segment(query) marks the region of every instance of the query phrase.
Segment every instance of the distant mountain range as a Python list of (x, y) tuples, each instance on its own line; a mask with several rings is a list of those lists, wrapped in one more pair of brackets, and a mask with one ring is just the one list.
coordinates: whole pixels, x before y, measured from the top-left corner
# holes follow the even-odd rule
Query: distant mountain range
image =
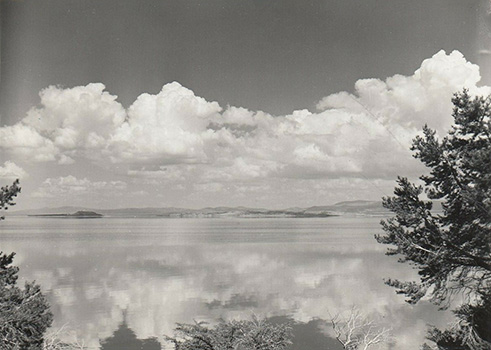
[(72, 218), (98, 218), (103, 217), (103, 215), (95, 212), (93, 211), (78, 211), (72, 214), (61, 213), (49, 214), (28, 214), (28, 216), (47, 217), (51, 217)]
[[(28, 210), (12, 211), (6, 214), (10, 216), (41, 216), (78, 217), (77, 213), (91, 212), (96, 216), (101, 215), (105, 217), (140, 217), (195, 218), (235, 217), (252, 218), (262, 217), (266, 218), (283, 217), (305, 218), (337, 216), (342, 215), (386, 216), (391, 213), (383, 207), (381, 201), (368, 201), (359, 200), (339, 202), (333, 205), (321, 206), (316, 206), (305, 208), (296, 207), (278, 210), (273, 210), (261, 208), (235, 207), (218, 207), (198, 209), (190, 209), (169, 207), (159, 208), (150, 207), (146, 208), (97, 209), (71, 206), (52, 208), (47, 208)], [(441, 206), (437, 204), (435, 210), (437, 211), (441, 210)]]

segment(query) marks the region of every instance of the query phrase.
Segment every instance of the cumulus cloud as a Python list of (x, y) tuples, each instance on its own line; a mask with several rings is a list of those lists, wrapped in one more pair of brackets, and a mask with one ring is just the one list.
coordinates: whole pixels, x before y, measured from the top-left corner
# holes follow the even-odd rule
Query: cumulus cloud
[(28, 176), (28, 175), (25, 170), (18, 166), (14, 163), (10, 161), (6, 161), (3, 165), (4, 166), (0, 166), (0, 179), (3, 180), (9, 180), (22, 179)]
[(454, 51), (448, 56), (444, 51), (440, 51), (431, 58), (424, 60), (420, 68), (411, 76), (396, 75), (383, 81), (376, 79), (361, 79), (355, 83), (356, 96), (343, 92), (327, 96), (320, 101), (317, 106), (321, 110), (330, 109), (355, 112), (375, 118), (381, 126), (391, 129), (394, 136), (403, 142), (407, 141), (406, 133), (413, 128), (419, 128), (426, 123), (442, 132), (446, 132), (451, 122), (450, 114), (451, 110), (450, 99), (453, 93), (461, 90), (465, 87), (475, 94), (490, 94), (489, 88), (478, 88), (476, 84), (480, 81), (479, 67), (467, 61), (460, 52)]
[(176, 82), (165, 85), (157, 95), (141, 94), (127, 110), (100, 83), (66, 89), (52, 86), (40, 92), (41, 103), (39, 107), (31, 109), (23, 120), (17, 124), (0, 128), (0, 147), (22, 159), (37, 161), (55, 161), (61, 164), (71, 164), (82, 158), (102, 165), (115, 164), (125, 165), (130, 176), (161, 178), (176, 182), (190, 181), (225, 182), (264, 179), (344, 178), (348, 177), (393, 178), (396, 174), (415, 172), (408, 149), (412, 139), (426, 122), (443, 134), (451, 123), (451, 95), (465, 87), (475, 94), (490, 94), (489, 87), (476, 87), (480, 79), (478, 66), (471, 64), (457, 50), (447, 55), (443, 50), (423, 62), (420, 68), (411, 76), (396, 75), (385, 80), (363, 79), (356, 82), (354, 94), (342, 92), (325, 97), (317, 104), (318, 112), (305, 110), (295, 111), (289, 115), (277, 116), (236, 107), (221, 108), (217, 102), (207, 101)]
[(190, 162), (202, 162), (207, 160), (204, 151), (204, 144), (214, 131), (206, 129), (212, 116), (220, 112), (221, 108), (216, 102), (209, 102), (200, 97), (196, 97), (192, 91), (183, 87), (177, 81), (164, 86), (158, 95), (141, 94), (128, 110), (128, 119), (113, 134), (108, 144), (111, 151), (111, 158), (113, 162), (127, 161), (132, 162), (145, 162), (149, 160), (159, 163)]
[(79, 179), (74, 176), (70, 175), (65, 177), (49, 178), (45, 180), (37, 191), (32, 194), (33, 197), (38, 198), (58, 198), (69, 197), (73, 200), (75, 200), (79, 197), (94, 195), (94, 194), (100, 196), (112, 191), (122, 191), (127, 188), (127, 184), (122, 181), (98, 181), (94, 182), (86, 178)]
[(31, 109), (23, 120), (15, 125), (0, 128), (0, 146), (13, 154), (35, 161), (58, 161), (63, 164), (70, 162), (71, 156), (91, 157), (102, 154), (112, 133), (124, 122), (126, 115), (124, 108), (116, 101), (116, 97), (104, 91), (105, 87), (103, 84), (89, 84), (85, 86), (80, 86), (68, 89), (52, 86), (40, 91), (40, 107)]
[(0, 129), (0, 146), (5, 150), (22, 159), (23, 158), (36, 161), (54, 161), (59, 152), (51, 140), (42, 136), (37, 130), (32, 127), (21, 122), (12, 126), (5, 126)]

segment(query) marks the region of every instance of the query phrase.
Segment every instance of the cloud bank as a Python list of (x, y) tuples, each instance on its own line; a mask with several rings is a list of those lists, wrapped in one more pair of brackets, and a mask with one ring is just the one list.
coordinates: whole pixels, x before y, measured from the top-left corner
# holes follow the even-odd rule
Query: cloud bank
[(28, 175), (25, 171), (25, 170), (18, 166), (14, 163), (10, 161), (6, 161), (3, 165), (4, 166), (0, 166), (0, 179), (3, 180), (9, 180), (22, 179), (28, 176)]
[(95, 195), (100, 196), (115, 191), (121, 191), (126, 189), (127, 185), (124, 181), (96, 181), (94, 182), (86, 178), (79, 179), (71, 175), (65, 177), (49, 178), (45, 180), (37, 191), (32, 194), (33, 197), (42, 198), (56, 198), (65, 197), (70, 198), (74, 201), (73, 196), (84, 195)]
[(60, 165), (68, 165), (81, 161), (87, 161), (109, 170), (124, 171), (126, 176), (162, 181), (188, 187), (192, 184), (198, 189), (236, 187), (248, 182), (256, 182), (255, 186), (275, 181), (290, 182), (294, 180), (325, 179), (341, 181), (347, 178), (376, 180), (392, 179), (399, 174), (413, 175), (420, 171), (411, 160), (409, 149), (411, 141), (425, 123), (445, 134), (451, 123), (451, 95), (465, 87), (475, 94), (489, 94), (489, 87), (477, 87), (480, 77), (478, 66), (470, 63), (457, 51), (447, 54), (441, 51), (424, 61), (419, 69), (411, 76), (396, 75), (385, 80), (363, 79), (356, 82), (354, 94), (342, 92), (325, 97), (317, 104), (318, 112), (300, 110), (281, 116), (229, 106), (223, 109), (217, 102), (207, 101), (176, 82), (165, 85), (158, 94), (141, 94), (127, 110), (99, 83), (69, 88), (50, 86), (40, 92), (40, 106), (31, 109), (21, 121), (14, 125), (0, 128), (0, 148), (16, 160), (28, 162), (56, 162)]

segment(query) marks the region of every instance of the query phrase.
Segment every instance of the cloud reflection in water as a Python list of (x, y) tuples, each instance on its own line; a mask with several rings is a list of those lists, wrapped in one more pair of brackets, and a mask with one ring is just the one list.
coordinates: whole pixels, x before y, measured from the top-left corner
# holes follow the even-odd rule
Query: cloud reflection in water
[[(446, 316), (427, 303), (414, 306), (407, 305), (393, 290), (383, 284), (384, 276), (412, 280), (416, 272), (384, 255), (384, 248), (375, 242), (373, 234), (379, 232), (378, 219), (337, 217), (317, 220), (294, 219), (272, 220), (214, 220), (108, 219), (79, 223), (53, 219), (11, 219), (2, 232), (2, 249), (17, 251), (23, 278), (37, 280), (49, 296), (55, 315), (55, 327), (68, 323), (89, 346), (99, 347), (99, 339), (109, 338), (122, 322), (122, 310), (128, 310), (127, 326), (132, 328), (140, 339), (171, 334), (176, 322), (188, 323), (197, 320), (213, 321), (218, 319), (249, 318), (253, 312), (261, 317), (283, 317), (287, 315), (297, 322), (296, 327), (312, 327), (333, 314), (350, 309), (354, 304), (368, 314), (383, 315), (386, 324), (393, 328), (398, 350), (416, 348), (423, 342), (427, 323), (441, 324)], [(38, 225), (31, 235), (15, 236), (26, 225)], [(311, 339), (329, 343), (321, 334)]]

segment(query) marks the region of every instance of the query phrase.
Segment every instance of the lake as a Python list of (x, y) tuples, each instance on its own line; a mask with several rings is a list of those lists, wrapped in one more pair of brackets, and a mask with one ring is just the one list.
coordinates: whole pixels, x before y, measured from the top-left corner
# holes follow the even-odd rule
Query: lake
[(354, 306), (392, 330), (394, 341), (389, 347), (403, 350), (417, 349), (424, 339), (427, 324), (443, 325), (450, 320), (448, 312), (443, 312), (425, 301), (415, 306), (405, 303), (404, 298), (382, 282), (388, 277), (412, 280), (417, 278), (415, 271), (384, 254), (386, 247), (377, 243), (372, 236), (381, 232), (378, 217), (338, 217), (299, 219), (216, 219), (110, 218), (93, 219), (9, 217), (0, 224), (0, 249), (5, 252), (16, 251), (15, 265), (19, 266), (22, 280), (37, 280), (48, 297), (55, 317), (54, 330), (64, 326), (63, 337), (68, 340), (77, 338), (91, 348), (98, 349), (101, 339), (107, 343), (124, 334), (142, 339), (157, 337), (163, 345), (163, 334), (171, 335), (176, 322), (215, 321), (220, 318), (229, 319), (250, 318), (252, 314), (277, 320), (287, 318), (295, 322), (295, 349), (312, 350), (339, 349), (325, 321), (338, 313), (349, 311)]

